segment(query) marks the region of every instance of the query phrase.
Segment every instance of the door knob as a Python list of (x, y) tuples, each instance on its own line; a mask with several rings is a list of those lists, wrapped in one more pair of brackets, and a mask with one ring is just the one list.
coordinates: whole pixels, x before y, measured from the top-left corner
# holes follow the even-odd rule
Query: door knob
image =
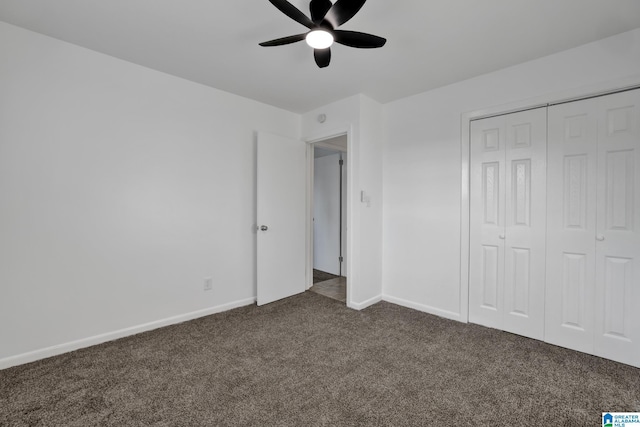
[(268, 226), (264, 225), (262, 225), (261, 227), (260, 225), (260, 230), (262, 231), (266, 231), (268, 230)]
[(500, 234), (499, 237), (501, 239), (505, 239), (505, 234)]
[(596, 236), (596, 240), (600, 241), (604, 241), (605, 239), (604, 235), (599, 234), (599, 235)]

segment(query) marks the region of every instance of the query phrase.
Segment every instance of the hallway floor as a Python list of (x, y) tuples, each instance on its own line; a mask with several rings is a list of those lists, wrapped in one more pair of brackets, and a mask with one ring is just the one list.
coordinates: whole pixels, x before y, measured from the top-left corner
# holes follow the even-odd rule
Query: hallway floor
[(320, 282), (314, 284), (309, 290), (318, 294), (346, 303), (346, 277), (337, 277), (335, 278)]

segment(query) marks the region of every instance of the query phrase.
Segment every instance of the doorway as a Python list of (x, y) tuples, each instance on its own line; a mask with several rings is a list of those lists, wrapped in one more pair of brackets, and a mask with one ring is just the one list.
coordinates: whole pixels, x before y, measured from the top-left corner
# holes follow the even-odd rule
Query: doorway
[(347, 287), (346, 248), (347, 188), (347, 134), (317, 142), (313, 144), (312, 220), (313, 284), (309, 290), (324, 296), (346, 303)]

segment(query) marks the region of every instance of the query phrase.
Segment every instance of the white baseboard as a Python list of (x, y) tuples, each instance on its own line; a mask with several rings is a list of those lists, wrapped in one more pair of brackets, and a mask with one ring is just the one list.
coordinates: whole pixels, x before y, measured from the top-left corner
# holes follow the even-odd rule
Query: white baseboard
[(250, 298), (184, 314), (163, 319), (111, 332), (53, 346), (9, 357), (0, 360), (0, 370), (32, 362), (110, 341), (175, 324), (249, 305), (256, 303), (256, 298)]
[(350, 308), (357, 310), (362, 310), (368, 307), (381, 301), (383, 296), (379, 295), (363, 302), (359, 303), (352, 302), (346, 305)]
[(445, 310), (440, 309), (426, 305), (395, 297), (389, 295), (383, 294), (382, 300), (398, 305), (435, 315), (441, 317), (465, 323), (460, 313), (457, 313)]

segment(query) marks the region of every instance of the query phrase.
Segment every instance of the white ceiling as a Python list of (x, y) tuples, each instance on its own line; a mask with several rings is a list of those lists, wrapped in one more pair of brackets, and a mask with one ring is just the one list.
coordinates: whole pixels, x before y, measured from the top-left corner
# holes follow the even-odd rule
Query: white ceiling
[(331, 155), (340, 153), (340, 151), (338, 150), (331, 149), (319, 147), (314, 147), (314, 158), (319, 158), (329, 156)]
[[(302, 33), (307, 29), (284, 15), (265, 0), (0, 0), (0, 20), (145, 66), (298, 113), (302, 113), (359, 92), (384, 103), (560, 51), (632, 29), (640, 27), (640, 0), (369, 0), (355, 17), (340, 28), (371, 33), (388, 38), (386, 46), (380, 49), (355, 49), (340, 45), (334, 46), (331, 66), (325, 69), (316, 68), (310, 48), (303, 42), (280, 47), (262, 48), (257, 43), (283, 36)], [(295, 5), (308, 14), (308, 0), (290, 0)]]

